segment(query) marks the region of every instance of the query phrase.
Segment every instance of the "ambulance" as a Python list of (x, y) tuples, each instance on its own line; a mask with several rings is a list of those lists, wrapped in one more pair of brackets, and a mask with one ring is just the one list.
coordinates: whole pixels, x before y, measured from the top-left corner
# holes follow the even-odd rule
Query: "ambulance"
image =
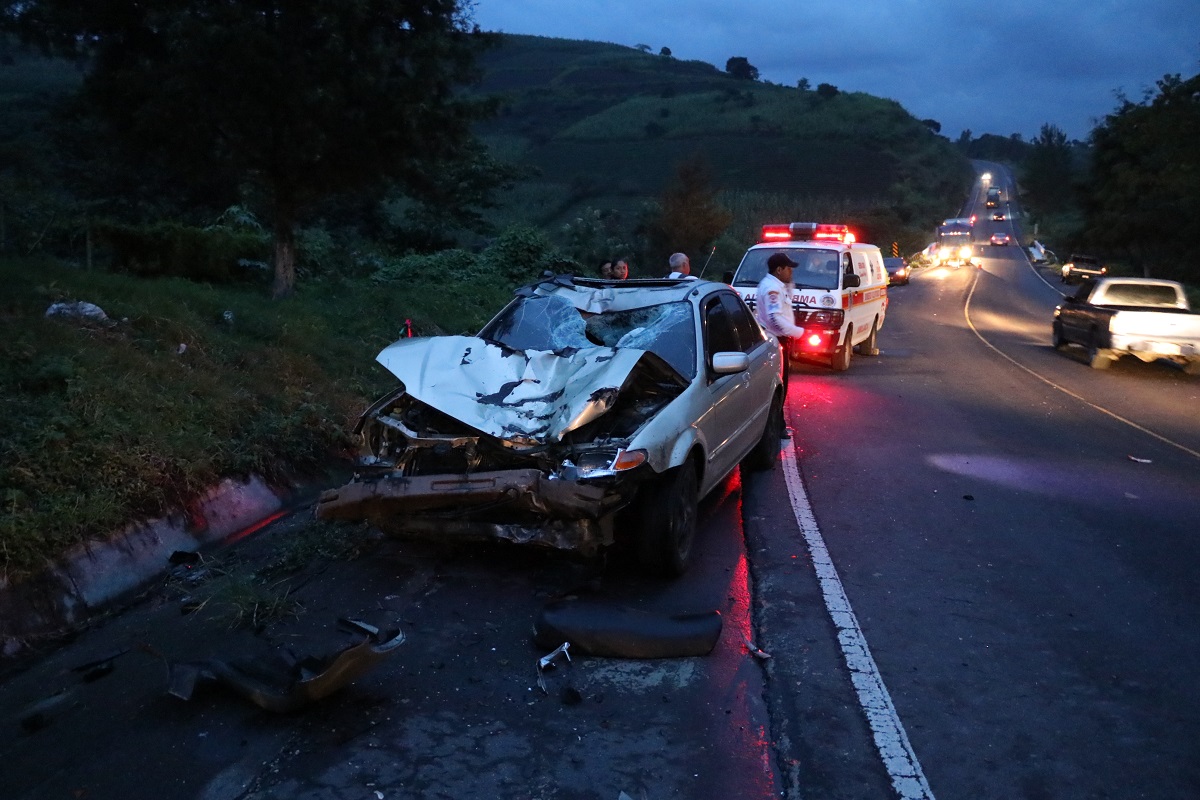
[(852, 351), (868, 357), (878, 355), (877, 337), (886, 317), (888, 276), (878, 246), (856, 242), (848, 226), (841, 224), (793, 222), (763, 225), (760, 241), (748, 249), (729, 282), (753, 310), (756, 304), (757, 284), (767, 273), (767, 260), (772, 254), (782, 252), (798, 265), (793, 270), (792, 304), (796, 325), (805, 329), (803, 338), (790, 340), (792, 360), (828, 360), (834, 370), (843, 371), (849, 368)]

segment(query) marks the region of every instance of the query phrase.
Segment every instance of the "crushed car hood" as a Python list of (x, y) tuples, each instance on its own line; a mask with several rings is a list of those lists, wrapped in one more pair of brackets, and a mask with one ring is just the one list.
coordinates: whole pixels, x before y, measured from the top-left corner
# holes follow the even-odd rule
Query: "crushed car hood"
[(402, 382), (408, 395), (488, 435), (525, 444), (551, 443), (608, 411), (635, 371), (645, 366), (665, 371), (677, 382), (683, 379), (657, 355), (641, 349), (600, 347), (556, 351), (515, 351), (477, 337), (445, 336), (400, 340), (381, 351), (376, 360)]

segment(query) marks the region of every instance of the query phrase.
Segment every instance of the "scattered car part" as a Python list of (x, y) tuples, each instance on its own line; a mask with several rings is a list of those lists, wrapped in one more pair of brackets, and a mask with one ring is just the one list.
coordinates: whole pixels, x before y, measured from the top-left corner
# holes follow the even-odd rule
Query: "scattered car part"
[(542, 609), (534, 623), (535, 643), (544, 647), (555, 641), (566, 641), (580, 653), (594, 656), (643, 659), (700, 656), (709, 654), (719, 640), (723, 619), (718, 611), (664, 614), (635, 609), (604, 600), (576, 598), (553, 601)]
[(382, 634), (376, 629), (376, 633), (327, 657), (307, 657), (296, 661), (280, 652), (269, 658), (228, 660), (216, 658), (187, 663), (173, 663), (169, 665), (169, 693), (184, 700), (190, 699), (197, 685), (204, 682), (223, 685), (262, 708), (277, 713), (287, 713), (324, 698), (365, 674), (404, 642), (405, 636), (397, 629)]

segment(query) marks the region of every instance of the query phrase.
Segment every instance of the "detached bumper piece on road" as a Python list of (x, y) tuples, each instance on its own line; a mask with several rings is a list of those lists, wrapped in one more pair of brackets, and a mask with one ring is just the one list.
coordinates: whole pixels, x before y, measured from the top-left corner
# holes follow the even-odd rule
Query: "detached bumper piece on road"
[(266, 710), (279, 713), (291, 712), (329, 696), (368, 672), (405, 641), (405, 636), (398, 630), (383, 632), (360, 623), (348, 622), (367, 634), (367, 639), (324, 658), (310, 656), (297, 661), (278, 653), (268, 657), (254, 658), (210, 659), (200, 662), (170, 664), (169, 693), (184, 700), (191, 698), (198, 683), (212, 683), (224, 686)]

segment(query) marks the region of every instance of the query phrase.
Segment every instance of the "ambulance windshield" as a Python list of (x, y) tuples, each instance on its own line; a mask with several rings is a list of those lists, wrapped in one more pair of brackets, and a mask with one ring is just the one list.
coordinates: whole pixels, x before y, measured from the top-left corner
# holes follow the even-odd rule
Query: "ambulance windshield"
[(767, 259), (776, 252), (783, 252), (798, 265), (793, 269), (792, 282), (795, 287), (828, 290), (837, 290), (839, 283), (839, 251), (828, 249), (756, 248), (748, 251), (744, 256), (736, 272), (733, 286), (755, 287), (767, 273)]

